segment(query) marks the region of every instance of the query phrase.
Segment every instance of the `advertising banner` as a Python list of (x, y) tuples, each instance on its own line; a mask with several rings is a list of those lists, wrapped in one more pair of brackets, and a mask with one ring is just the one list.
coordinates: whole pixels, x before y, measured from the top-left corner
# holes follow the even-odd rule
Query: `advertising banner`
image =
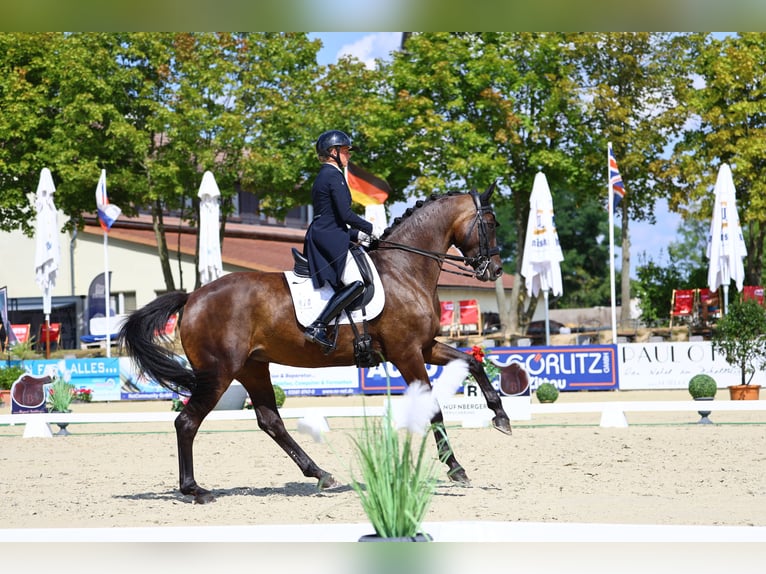
[[(723, 356), (714, 352), (711, 341), (697, 341), (699, 342), (645, 343), (623, 344), (618, 346), (619, 352), (620, 388), (626, 390), (658, 389), (687, 389), (689, 380), (696, 374), (707, 374), (714, 378), (719, 388), (740, 384), (741, 376), (739, 368), (729, 365)], [(766, 371), (757, 371), (751, 383), (766, 386)]]
[(86, 358), (84, 359), (68, 359), (25, 361), (26, 368), (30, 370), (33, 375), (39, 377), (47, 373), (56, 372), (57, 376), (65, 379), (77, 389), (84, 388), (91, 389), (93, 401), (111, 401), (120, 399), (119, 358)]
[[(124, 400), (147, 400), (156, 399), (169, 400), (178, 396), (175, 393), (163, 387), (158, 383), (138, 373), (135, 369), (132, 360), (126, 356), (119, 358), (119, 388), (115, 390), (117, 394), (117, 399)], [(188, 367), (188, 363), (184, 357), (177, 357), (177, 359)]]
[(347, 395), (359, 393), (359, 377), (358, 370), (355, 366), (326, 367), (313, 369), (290, 367), (272, 362), (269, 367), (272, 384), (280, 386), (285, 392), (286, 396), (293, 396), (308, 395), (313, 396), (336, 395)]
[(619, 385), (617, 367), (617, 347), (613, 345), (601, 345), (587, 346), (578, 346), (499, 348), (491, 349), (491, 355), (495, 364), (502, 367), (517, 363), (526, 371), (532, 392), (541, 384), (547, 382), (551, 383), (561, 391), (590, 390), (616, 390)]

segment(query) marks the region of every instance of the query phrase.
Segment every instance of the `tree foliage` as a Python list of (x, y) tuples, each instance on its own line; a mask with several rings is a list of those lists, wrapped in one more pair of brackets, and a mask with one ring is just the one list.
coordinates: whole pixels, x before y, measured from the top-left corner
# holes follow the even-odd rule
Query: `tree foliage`
[(688, 54), (688, 67), (701, 78), (696, 86), (680, 95), (688, 106), (690, 120), (681, 140), (676, 144), (669, 162), (667, 177), (674, 180), (670, 195), (671, 206), (683, 211), (689, 205), (701, 204), (703, 217), (711, 218), (714, 200), (713, 189), (720, 164), (728, 163), (731, 167), (737, 194), (737, 205), (748, 250), (746, 262), (746, 284), (760, 284), (763, 276), (763, 251), (766, 238), (766, 74), (766, 36), (762, 33), (743, 33), (719, 39), (711, 35), (694, 35), (695, 50)]
[[(256, 194), (261, 212), (281, 219), (292, 208), (308, 204), (317, 165), (312, 143), (323, 130), (337, 127), (351, 134), (359, 150), (353, 159), (392, 184), (391, 203), (456, 188), (482, 188), (498, 180), (501, 192), (495, 195), (502, 255), (516, 279), (510, 312), (503, 322), (512, 329), (535, 309), (525, 299), (520, 267), (534, 174), (543, 170), (553, 191), (560, 242), (564, 250), (564, 296), (553, 304), (563, 306), (604, 305), (608, 300), (606, 189), (606, 142), (612, 142), (627, 191), (619, 212), (623, 302), (630, 298), (630, 220), (654, 221), (656, 199), (667, 196), (671, 208), (704, 226), (712, 208), (712, 184), (721, 161), (732, 164), (748, 249), (747, 283), (761, 284), (766, 214), (764, 80), (766, 49), (763, 34), (750, 33), (717, 38), (709, 34), (623, 33), (409, 33), (401, 51), (370, 69), (352, 57), (324, 67), (316, 63), (320, 44), (303, 33), (3, 33), (0, 40), (0, 230), (22, 229), (31, 236), (34, 217), (31, 199), (42, 167), (50, 167), (57, 185), (56, 205), (66, 213), (65, 229), (79, 228), (94, 209), (94, 190), (101, 169), (106, 169), (110, 199), (129, 216), (143, 210), (152, 214), (167, 290), (185, 282), (173, 269), (164, 231), (164, 216), (179, 215), (194, 225), (198, 217), (197, 192), (203, 171), (213, 170), (222, 194), (222, 235), (239, 189)], [(644, 271), (655, 279), (687, 281), (703, 267), (690, 254), (701, 246), (683, 241), (670, 247), (671, 260), (680, 265), (680, 277), (654, 268)]]
[[(664, 194), (658, 175), (661, 166), (657, 162), (671, 139), (686, 118), (674, 96), (689, 80), (677, 55), (685, 46), (685, 36), (660, 33), (597, 33), (577, 34), (575, 41), (583, 81), (581, 90), (588, 107), (588, 130), (602, 155), (589, 157), (591, 170), (605, 170), (607, 142), (611, 142), (627, 192), (616, 212), (620, 222), (622, 254), (621, 266), (622, 276), (620, 293), (622, 301), (630, 301), (630, 220), (655, 221), (654, 209), (657, 199)], [(623, 305), (621, 320), (630, 319), (630, 305)], [(592, 163), (600, 157), (600, 163)]]

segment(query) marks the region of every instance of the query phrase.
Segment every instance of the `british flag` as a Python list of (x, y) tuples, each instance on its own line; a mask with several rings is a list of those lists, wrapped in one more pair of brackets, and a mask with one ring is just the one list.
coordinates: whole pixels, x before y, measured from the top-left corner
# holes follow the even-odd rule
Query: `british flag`
[(609, 184), (613, 191), (613, 209), (616, 209), (625, 194), (625, 189), (612, 148), (610, 143), (608, 153)]

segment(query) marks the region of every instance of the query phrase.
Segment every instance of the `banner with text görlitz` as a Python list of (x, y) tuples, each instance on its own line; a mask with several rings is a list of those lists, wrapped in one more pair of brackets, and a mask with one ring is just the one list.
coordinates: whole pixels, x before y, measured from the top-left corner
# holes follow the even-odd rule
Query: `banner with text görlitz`
[[(592, 346), (524, 347), (498, 347), (486, 349), (487, 358), (500, 368), (517, 363), (527, 372), (531, 391), (536, 390), (539, 385), (548, 381), (562, 391), (583, 390), (613, 390), (618, 388), (617, 361), (617, 347), (613, 344)], [(360, 390), (364, 393), (385, 393), (389, 380), (391, 392), (402, 392), (407, 386), (396, 368), (387, 363), (376, 367), (360, 370)], [(426, 364), (428, 375), (431, 380), (438, 378), (442, 367)], [(503, 394), (496, 380), (493, 385)]]

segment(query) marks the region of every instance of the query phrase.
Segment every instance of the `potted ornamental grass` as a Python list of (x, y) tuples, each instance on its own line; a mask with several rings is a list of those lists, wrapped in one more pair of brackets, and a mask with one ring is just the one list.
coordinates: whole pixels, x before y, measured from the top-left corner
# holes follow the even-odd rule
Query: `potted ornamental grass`
[(724, 316), (716, 324), (712, 341), (713, 351), (723, 355), (727, 363), (740, 369), (741, 381), (739, 385), (729, 386), (730, 398), (736, 400), (759, 398), (760, 385), (751, 384), (755, 372), (766, 367), (766, 309), (755, 300), (751, 299), (746, 301), (735, 301), (730, 304)]
[(468, 364), (461, 360), (453, 360), (444, 367), (442, 374), (432, 387), (417, 380), (408, 386), (403, 397), (397, 402), (391, 402), (390, 388), (387, 397), (388, 408), (382, 418), (366, 417), (363, 428), (353, 440), (358, 460), (361, 479), (352, 479), (352, 487), (359, 497), (363, 509), (376, 533), (364, 536), (359, 541), (429, 541), (431, 536), (421, 531), (422, 522), (434, 496), (437, 483), (435, 465), (437, 460), (428, 455), (428, 433), (432, 430), (431, 419), (438, 411), (440, 402), (453, 396), (468, 375)]
[[(442, 402), (453, 397), (468, 375), (467, 361), (453, 360), (444, 367), (441, 376), (431, 386), (418, 380), (409, 385), (401, 398), (392, 400), (389, 384), (386, 396), (386, 408), (382, 417), (365, 416), (362, 428), (351, 438), (356, 458), (357, 470), (352, 473), (351, 486), (359, 498), (361, 505), (375, 532), (360, 538), (362, 542), (380, 541), (389, 542), (430, 541), (432, 536), (422, 531), (422, 522), (434, 497), (437, 483), (435, 464), (438, 460), (430, 455), (428, 435), (433, 429), (431, 420), (438, 411)], [(323, 433), (329, 430), (320, 419), (305, 417), (298, 425), (299, 431), (311, 434), (316, 441), (321, 442)]]
[[(47, 404), (48, 412), (59, 413), (67, 413), (71, 412), (70, 406), (76, 395), (75, 387), (67, 381), (57, 376), (54, 379), (52, 384), (48, 387)], [(54, 422), (59, 428), (56, 436), (66, 436), (70, 434), (67, 428), (68, 422)]]
[(49, 387), (47, 399), (47, 405), (49, 412), (67, 413), (71, 411), (70, 406), (75, 396), (75, 387), (63, 379), (57, 377)]

